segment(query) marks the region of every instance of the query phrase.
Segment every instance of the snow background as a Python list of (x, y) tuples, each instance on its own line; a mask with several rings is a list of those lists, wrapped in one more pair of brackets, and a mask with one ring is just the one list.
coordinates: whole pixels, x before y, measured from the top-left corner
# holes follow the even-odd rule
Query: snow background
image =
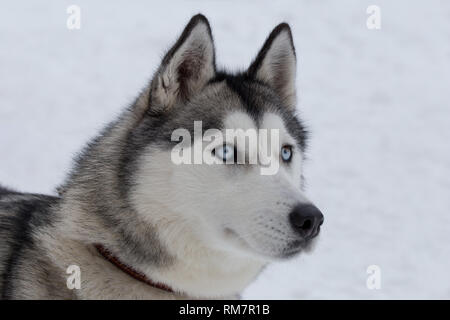
[[(308, 162), (306, 166), (307, 194), (325, 214), (325, 222), (320, 243), (313, 254), (301, 256), (291, 261), (271, 265), (245, 293), (244, 298), (297, 299), (387, 299), (450, 298), (450, 130), (450, 1), (346, 1), (161, 1), (152, 5), (149, 1), (17, 1), (1, 2), (0, 9), (0, 179), (2, 184), (29, 192), (52, 193), (68, 172), (73, 155), (127, 104), (150, 78), (164, 52), (173, 42), (192, 15), (201, 11), (210, 19), (216, 43), (218, 63), (232, 69), (246, 68), (274, 26), (283, 21), (289, 22), (292, 28), (299, 62), (298, 68), (299, 110), (312, 132)], [(81, 30), (70, 31), (66, 28), (67, 8), (71, 3), (81, 6)], [(382, 30), (368, 30), (366, 8), (372, 4), (381, 6)], [(370, 290), (366, 288), (367, 267), (373, 264), (381, 267), (381, 290)]]

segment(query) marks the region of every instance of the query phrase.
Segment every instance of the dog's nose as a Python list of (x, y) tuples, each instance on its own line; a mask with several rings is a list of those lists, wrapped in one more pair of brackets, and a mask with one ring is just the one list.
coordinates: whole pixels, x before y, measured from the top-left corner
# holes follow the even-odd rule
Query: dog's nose
[(324, 220), (324, 216), (318, 208), (311, 204), (300, 204), (295, 206), (289, 215), (290, 222), (293, 227), (302, 237), (306, 239), (310, 239), (317, 235)]

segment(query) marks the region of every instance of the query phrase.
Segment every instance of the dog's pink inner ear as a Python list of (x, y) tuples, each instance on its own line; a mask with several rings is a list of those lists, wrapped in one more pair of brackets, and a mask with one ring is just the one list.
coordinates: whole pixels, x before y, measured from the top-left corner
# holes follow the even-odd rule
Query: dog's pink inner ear
[(149, 106), (149, 110), (154, 113), (158, 113), (171, 108), (175, 104), (179, 102), (184, 102), (201, 89), (215, 74), (215, 52), (214, 45), (209, 24), (206, 18), (202, 15), (198, 15), (193, 17), (174, 46), (168, 51), (151, 84), (150, 91)]
[(291, 108), (295, 109), (296, 103), (296, 87), (295, 83), (296, 73), (296, 56), (291, 31), (289, 25), (282, 23), (273, 30), (255, 59), (247, 71), (249, 75), (267, 84), (273, 88), (280, 97), (285, 105)]

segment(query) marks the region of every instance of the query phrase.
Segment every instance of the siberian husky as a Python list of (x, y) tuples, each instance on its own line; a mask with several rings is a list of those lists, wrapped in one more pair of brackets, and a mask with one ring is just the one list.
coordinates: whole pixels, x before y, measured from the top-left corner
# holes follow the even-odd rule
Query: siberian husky
[[(214, 41), (208, 20), (200, 14), (193, 17), (171, 49), (166, 54), (151, 81), (138, 95), (135, 101), (91, 142), (78, 157), (68, 179), (58, 188), (59, 196), (21, 193), (0, 187), (0, 294), (3, 299), (148, 299), (237, 298), (246, 286), (253, 281), (268, 263), (289, 258), (311, 247), (323, 222), (323, 215), (302, 193), (302, 167), (307, 136), (304, 126), (296, 115), (296, 56), (290, 28), (286, 23), (279, 24), (271, 33), (247, 71), (232, 74), (216, 68)], [(250, 154), (261, 155), (250, 144), (242, 148), (227, 142), (213, 146), (211, 153), (216, 163), (175, 163), (173, 155), (181, 139), (174, 139), (174, 131), (180, 128), (195, 136), (195, 123), (201, 121), (202, 130), (277, 130), (279, 143), (270, 143), (270, 158), (279, 164), (275, 174), (261, 174), (262, 163), (238, 163), (235, 158), (249, 158)], [(184, 148), (186, 152), (194, 142), (190, 140)]]

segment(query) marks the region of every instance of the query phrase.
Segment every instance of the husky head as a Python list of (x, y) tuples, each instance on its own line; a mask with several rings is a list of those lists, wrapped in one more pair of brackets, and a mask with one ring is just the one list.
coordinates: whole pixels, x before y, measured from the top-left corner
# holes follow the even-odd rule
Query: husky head
[[(139, 214), (152, 225), (158, 225), (158, 237), (169, 247), (181, 250), (195, 250), (188, 246), (194, 242), (207, 247), (265, 260), (289, 257), (308, 247), (319, 232), (323, 219), (321, 212), (301, 192), (303, 157), (306, 144), (306, 131), (296, 115), (296, 57), (290, 27), (284, 23), (277, 26), (270, 35), (250, 67), (245, 72), (230, 74), (216, 69), (214, 44), (209, 23), (203, 15), (193, 17), (174, 46), (168, 51), (148, 88), (144, 90), (134, 108), (142, 111), (128, 139), (127, 181), (131, 202)], [(199, 143), (195, 123), (201, 121), (201, 139), (210, 130), (225, 132), (228, 128), (239, 132), (234, 140), (206, 139)], [(252, 155), (259, 159), (263, 151), (277, 166), (274, 174), (262, 174), (263, 165), (260, 160), (253, 164), (226, 160), (249, 159)], [(261, 129), (275, 130), (277, 141), (268, 142), (266, 150), (261, 150)], [(245, 132), (256, 132), (258, 144), (239, 145), (235, 143)], [(191, 158), (193, 163), (178, 163), (172, 159), (176, 147)], [(211, 164), (194, 159), (200, 152), (218, 160)], [(173, 135), (177, 129), (183, 129), (187, 136)]]

